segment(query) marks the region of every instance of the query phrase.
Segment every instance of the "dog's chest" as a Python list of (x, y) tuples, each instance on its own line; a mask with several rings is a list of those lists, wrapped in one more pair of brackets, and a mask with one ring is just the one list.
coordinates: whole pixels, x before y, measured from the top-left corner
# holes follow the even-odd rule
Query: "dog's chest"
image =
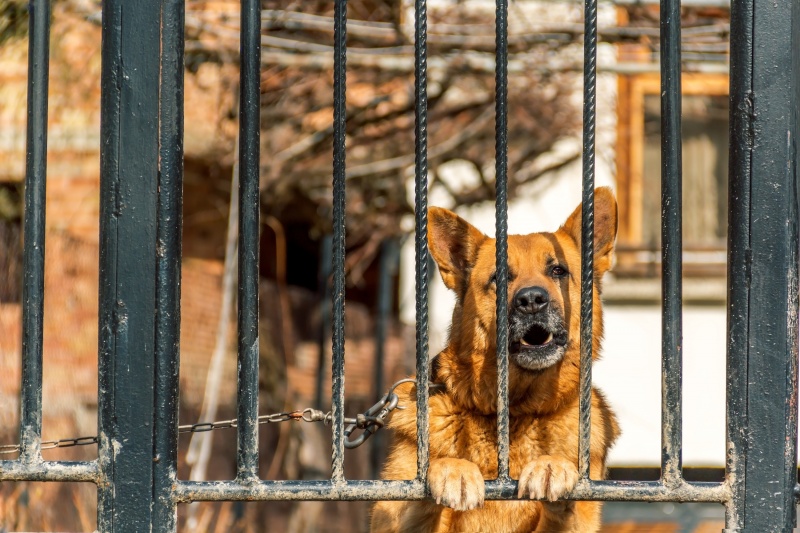
[(487, 501), (482, 508), (476, 510), (464, 512), (457, 512), (445, 508), (445, 515), (436, 533), (469, 532), (529, 533), (535, 528), (541, 513), (541, 506), (540, 502), (524, 501)]
[[(466, 413), (433, 414), (430, 420), (431, 433), (430, 438), (433, 456), (466, 459), (478, 465), (485, 478), (491, 479), (497, 475), (497, 418), (493, 416), (483, 416)], [(548, 453), (548, 435), (543, 429), (542, 421), (533, 417), (510, 420), (510, 447), (509, 452), (510, 474), (514, 477), (518, 476), (522, 468), (534, 458)]]

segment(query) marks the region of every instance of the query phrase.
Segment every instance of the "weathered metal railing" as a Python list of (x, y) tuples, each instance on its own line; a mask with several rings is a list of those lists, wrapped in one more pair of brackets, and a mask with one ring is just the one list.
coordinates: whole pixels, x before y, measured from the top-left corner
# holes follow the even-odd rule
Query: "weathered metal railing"
[[(0, 481), (87, 481), (98, 485), (98, 526), (101, 531), (175, 531), (177, 503), (204, 500), (340, 500), (425, 499), (429, 459), (428, 412), (427, 87), (426, 0), (415, 0), (416, 125), (415, 130), (418, 473), (411, 481), (347, 480), (344, 474), (344, 321), (346, 0), (335, 0), (333, 223), (332, 479), (322, 481), (261, 481), (258, 470), (258, 279), (260, 83), (260, 4), (255, 0), (241, 0), (240, 146), (238, 446), (236, 479), (229, 481), (195, 482), (177, 479), (178, 391), (182, 185), (184, 3), (178, 0), (105, 0), (103, 8), (101, 211), (98, 460), (72, 463), (45, 461), (41, 457), (43, 279), (49, 26), (50, 6), (46, 0), (31, 0), (22, 375), (19, 459), (0, 461)], [(730, 151), (727, 447), (726, 476), (723, 483), (690, 483), (683, 479), (681, 461), (681, 167), (680, 0), (661, 0), (663, 324), (662, 369), (662, 477), (652, 482), (589, 480), (591, 321), (597, 31), (597, 0), (586, 0), (585, 32), (582, 269), (579, 482), (570, 498), (592, 500), (714, 502), (725, 504), (728, 531), (788, 531), (795, 524), (798, 324), (798, 129), (800, 98), (800, 3), (794, 1), (736, 0), (732, 2)], [(509, 476), (507, 312), (507, 1), (496, 1), (496, 188), (499, 475), (486, 483), (486, 499), (516, 499), (516, 481)]]

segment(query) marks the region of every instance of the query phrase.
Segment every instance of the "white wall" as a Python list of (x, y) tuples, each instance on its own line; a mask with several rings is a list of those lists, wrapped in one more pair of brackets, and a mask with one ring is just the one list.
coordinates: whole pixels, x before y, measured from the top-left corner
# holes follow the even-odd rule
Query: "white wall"
[[(607, 305), (605, 309), (606, 332), (602, 359), (593, 366), (593, 383), (603, 391), (618, 416), (623, 435), (610, 453), (610, 465), (660, 465), (661, 455), (661, 310), (659, 306), (621, 306)], [(684, 466), (724, 466), (725, 452), (725, 350), (726, 316), (724, 306), (685, 306), (683, 316), (683, 448)]]

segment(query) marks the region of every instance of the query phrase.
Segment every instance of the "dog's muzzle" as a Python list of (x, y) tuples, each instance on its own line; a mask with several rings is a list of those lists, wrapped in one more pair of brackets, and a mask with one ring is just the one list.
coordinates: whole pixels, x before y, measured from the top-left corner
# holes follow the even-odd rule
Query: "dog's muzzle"
[(509, 316), (509, 357), (519, 366), (528, 370), (536, 371), (545, 369), (559, 362), (563, 357), (568, 339), (568, 335), (561, 313), (552, 303), (546, 290), (541, 287), (527, 287), (520, 290), (515, 294)]

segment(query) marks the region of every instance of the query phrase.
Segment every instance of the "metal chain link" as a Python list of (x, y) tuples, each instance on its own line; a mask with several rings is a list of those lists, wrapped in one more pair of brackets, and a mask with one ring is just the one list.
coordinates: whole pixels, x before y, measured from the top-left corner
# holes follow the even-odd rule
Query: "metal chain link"
[[(396, 387), (403, 383), (416, 381), (409, 378), (394, 383), (386, 394), (374, 405), (363, 414), (359, 414), (354, 418), (345, 418), (343, 422), (349, 426), (345, 431), (345, 446), (349, 449), (356, 448), (362, 444), (373, 434), (383, 427), (388, 416), (394, 409), (405, 409), (398, 405), (398, 398), (394, 391)], [(330, 425), (332, 418), (332, 411), (325, 412), (311, 408), (306, 409), (258, 416), (258, 425), (291, 421), (314, 422), (322, 422), (326, 425)], [(179, 426), (178, 434), (205, 432), (222, 429), (233, 429), (238, 427), (238, 419), (199, 423)], [(41, 450), (98, 444), (98, 436), (91, 436), (47, 441), (43, 441), (40, 446)], [(20, 449), (20, 444), (0, 445), (0, 455), (19, 453)], [(364, 430), (362, 434), (353, 440), (348, 439), (356, 429)]]
[[(40, 445), (41, 450), (79, 446), (95, 444), (99, 441), (97, 436), (92, 436), (90, 437), (81, 437), (47, 441), (42, 441)], [(12, 444), (10, 445), (0, 445), (0, 455), (7, 454), (18, 453), (20, 450), (20, 444)]]

